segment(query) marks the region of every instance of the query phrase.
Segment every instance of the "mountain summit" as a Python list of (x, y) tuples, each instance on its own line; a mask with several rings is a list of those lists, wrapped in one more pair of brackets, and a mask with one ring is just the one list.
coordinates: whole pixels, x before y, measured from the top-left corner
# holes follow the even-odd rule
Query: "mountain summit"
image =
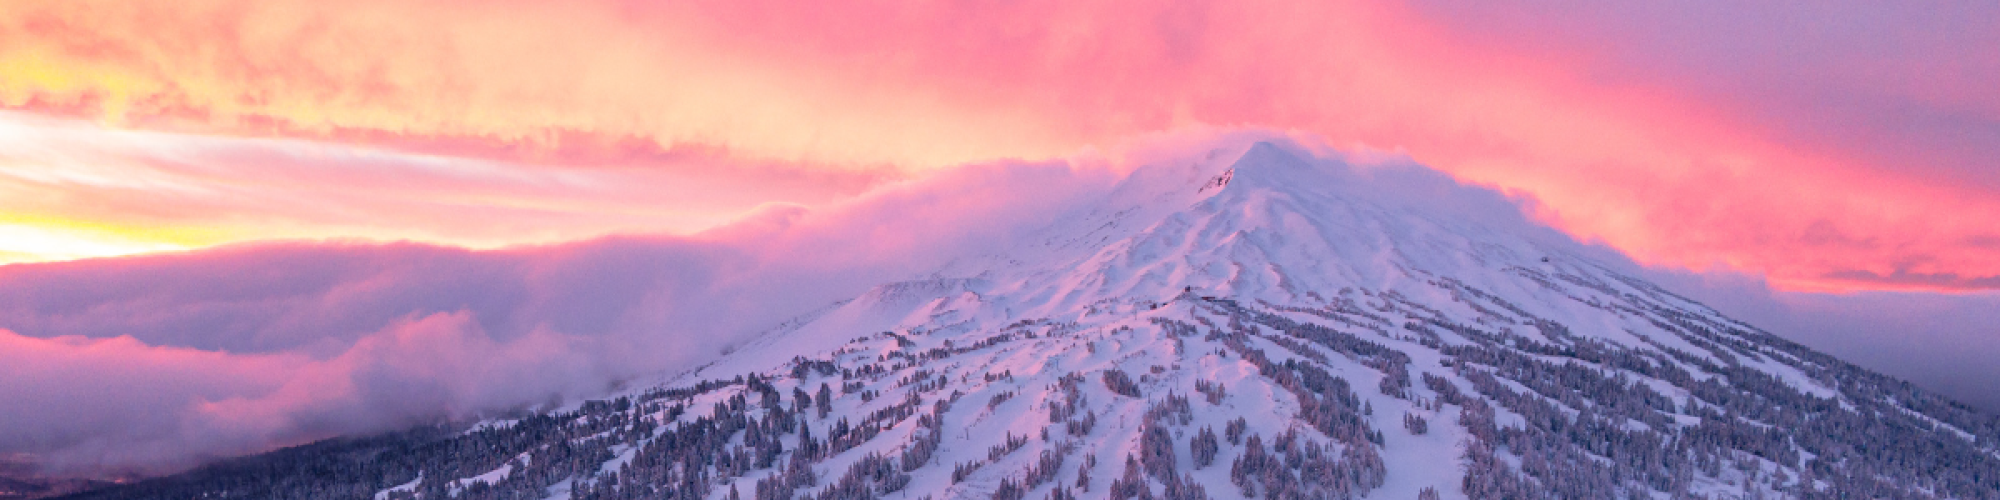
[(1014, 246), (958, 260), (923, 280), (889, 283), (791, 322), (664, 384), (546, 414), (366, 439), (331, 441), (94, 494), (102, 498), (254, 491), (275, 497), (674, 499), (1027, 498), (2000, 498), (2000, 421), (1910, 386), (1789, 342), (1588, 258), (1574, 242), (1555, 241), (1527, 224), (1504, 224), (1448, 210), (1454, 191), (1388, 188), (1352, 167), (1259, 143), (1137, 170), (1105, 201), (1062, 217)]

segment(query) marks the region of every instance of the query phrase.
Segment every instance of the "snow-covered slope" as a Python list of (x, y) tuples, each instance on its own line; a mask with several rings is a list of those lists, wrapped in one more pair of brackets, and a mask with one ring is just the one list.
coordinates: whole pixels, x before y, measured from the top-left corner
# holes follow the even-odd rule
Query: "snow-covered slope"
[(1260, 144), (1139, 170), (1102, 203), (1056, 222), (1017, 246), (957, 260), (928, 279), (884, 284), (736, 347), (721, 360), (628, 395), (517, 421), (491, 422), (447, 440), (457, 453), (381, 478), (380, 498), (1330, 498), (1722, 498), (1795, 497), (2000, 498), (2000, 425), (1993, 418), (1788, 342), (1586, 258), (1579, 245), (1424, 209), (1428, 204), (1375, 192), (1333, 162), (1303, 159), (1279, 146)]

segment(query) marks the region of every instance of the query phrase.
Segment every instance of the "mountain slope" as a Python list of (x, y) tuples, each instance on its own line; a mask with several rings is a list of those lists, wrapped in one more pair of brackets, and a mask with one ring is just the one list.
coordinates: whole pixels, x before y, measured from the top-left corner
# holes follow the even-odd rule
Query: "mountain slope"
[[(1349, 168), (1262, 144), (1139, 170), (1104, 202), (1059, 221), (1017, 246), (958, 260), (929, 279), (885, 284), (734, 348), (725, 358), (641, 391), (560, 411), (440, 433), (430, 430), (299, 451), (254, 473), (207, 468), (188, 475), (97, 492), (87, 497), (180, 496), (221, 489), (289, 497), (332, 491), (377, 491), (376, 498), (1586, 498), (1761, 497), (2000, 498), (2000, 421), (1758, 330), (1589, 259), (1574, 243), (1426, 208), (1452, 200), (1411, 200), (1425, 193), (1379, 192)], [(319, 464), (311, 474), (283, 463)]]

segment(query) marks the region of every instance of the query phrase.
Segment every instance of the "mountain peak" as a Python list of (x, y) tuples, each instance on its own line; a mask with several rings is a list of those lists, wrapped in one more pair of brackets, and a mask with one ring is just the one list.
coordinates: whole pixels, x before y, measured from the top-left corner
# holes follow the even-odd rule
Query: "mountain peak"
[(1259, 141), (1248, 148), (1214, 183), (1218, 187), (1241, 181), (1248, 181), (1261, 187), (1281, 186), (1301, 172), (1313, 170), (1313, 165), (1269, 141)]
[[(1765, 333), (1640, 280), (1578, 258), (1546, 259), (1567, 247), (1534, 241), (1506, 227), (1395, 202), (1375, 180), (1267, 143), (1255, 143), (1223, 169), (1224, 153), (1136, 170), (1114, 195), (1055, 222), (1031, 241), (926, 280), (891, 283), (797, 319), (667, 383), (527, 420), (495, 422), (439, 447), (429, 437), (392, 442), (412, 450), (478, 450), (461, 455), (336, 469), (380, 498), (938, 498), (1061, 499), (1081, 496), (1195, 498), (1828, 498), (1852, 492), (1896, 498), (1996, 498), (2000, 479), (2000, 420)], [(139, 486), (128, 497), (199, 496), (161, 494)], [(1199, 196), (1182, 189), (1205, 177), (1211, 181)], [(245, 482), (217, 479), (210, 489), (239, 488)]]
[(1309, 164), (1304, 160), (1269, 141), (1260, 141), (1255, 143), (1233, 164), (1232, 169), (1271, 170), (1277, 171), (1282, 169), (1295, 168), (1310, 168)]

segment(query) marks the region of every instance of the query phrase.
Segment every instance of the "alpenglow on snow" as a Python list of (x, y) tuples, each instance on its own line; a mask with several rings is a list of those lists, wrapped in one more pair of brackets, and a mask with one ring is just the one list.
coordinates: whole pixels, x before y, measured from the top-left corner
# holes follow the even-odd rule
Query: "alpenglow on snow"
[(1261, 143), (1137, 170), (1104, 201), (991, 256), (957, 261), (922, 280), (889, 283), (785, 324), (663, 384), (531, 417), (324, 442), (92, 494), (100, 498), (181, 497), (213, 492), (276, 498), (477, 499), (942, 499), (1755, 498), (2000, 498), (2000, 421), (1935, 395), (1792, 343), (1593, 260), (1574, 241), (1426, 209), (1405, 193), (1374, 193), (1351, 166)]

